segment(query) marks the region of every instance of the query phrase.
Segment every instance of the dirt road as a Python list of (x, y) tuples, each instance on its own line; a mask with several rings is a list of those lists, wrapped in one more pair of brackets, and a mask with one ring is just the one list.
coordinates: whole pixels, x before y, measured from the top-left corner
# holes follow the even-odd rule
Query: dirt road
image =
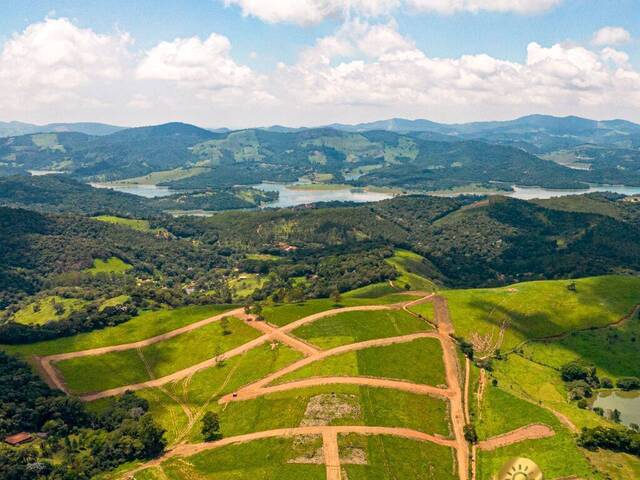
[(547, 425), (541, 424), (531, 424), (503, 434), (489, 438), (489, 439), (479, 442), (478, 446), (481, 450), (490, 451), (501, 447), (528, 440), (545, 438), (555, 435), (555, 431)]
[(444, 352), (446, 378), (448, 387), (451, 392), (450, 402), (452, 426), (456, 445), (456, 454), (460, 480), (467, 480), (469, 475), (469, 446), (464, 436), (465, 419), (462, 393), (460, 385), (460, 376), (456, 346), (451, 336), (454, 331), (449, 315), (448, 307), (444, 298), (439, 296), (433, 296), (433, 300), (439, 336)]
[[(284, 376), (305, 366), (328, 357), (337, 355), (353, 351), (379, 346), (384, 346), (401, 343), (406, 343), (421, 338), (438, 338), (437, 334), (433, 332), (422, 332), (418, 333), (401, 336), (370, 340), (341, 346), (325, 351), (320, 351), (315, 354), (302, 359), (255, 382), (244, 387), (237, 392), (238, 397), (250, 391), (259, 390), (265, 387), (277, 379)], [(220, 399), (220, 403), (225, 403), (233, 400), (233, 395), (228, 395)]]

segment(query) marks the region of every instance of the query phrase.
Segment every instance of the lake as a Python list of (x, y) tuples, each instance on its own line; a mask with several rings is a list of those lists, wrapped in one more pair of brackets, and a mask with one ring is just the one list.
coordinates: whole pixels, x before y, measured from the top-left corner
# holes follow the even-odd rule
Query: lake
[(600, 407), (605, 410), (611, 410), (618, 409), (621, 413), (621, 423), (628, 426), (632, 423), (640, 424), (640, 392), (627, 392), (614, 390), (612, 391), (601, 391), (597, 392), (595, 399), (593, 403), (593, 407)]
[(319, 202), (340, 201), (346, 201), (362, 203), (365, 202), (373, 202), (382, 200), (392, 198), (392, 195), (378, 192), (370, 192), (345, 188), (327, 190), (295, 189), (286, 184), (270, 183), (262, 183), (253, 187), (265, 191), (275, 191), (279, 192), (279, 196), (278, 200), (264, 206), (270, 208), (291, 207), (293, 206)]
[(588, 189), (584, 190), (558, 190), (535, 187), (523, 187), (513, 186), (513, 193), (506, 192), (504, 195), (523, 200), (540, 199), (546, 199), (564, 196), (575, 195), (597, 192), (610, 192), (628, 195), (636, 195), (640, 194), (640, 187), (615, 186), (600, 185), (596, 186), (592, 186)]
[(99, 183), (90, 183), (91, 186), (98, 188), (106, 188), (125, 193), (128, 193), (144, 197), (151, 198), (167, 196), (182, 192), (180, 191), (172, 190), (168, 187), (154, 185), (132, 184), (121, 184)]
[[(373, 202), (391, 198), (393, 195), (386, 193), (365, 191), (360, 189), (343, 188), (329, 189), (301, 189), (291, 188), (293, 184), (271, 183), (261, 183), (253, 187), (266, 191), (279, 191), (279, 199), (265, 206), (274, 208), (289, 207), (311, 203), (332, 201)], [(525, 187), (513, 186), (514, 192), (499, 193), (514, 198), (525, 200), (538, 199), (545, 199), (562, 196), (608, 191), (628, 195), (640, 195), (640, 187), (612, 186), (593, 186), (586, 190), (557, 190), (534, 187)], [(93, 187), (102, 188), (108, 188), (125, 193), (129, 193), (149, 198), (166, 196), (182, 192), (161, 186), (140, 184), (97, 183), (90, 183)], [(55, 172), (35, 171), (34, 175), (40, 175)], [(456, 196), (460, 193), (445, 194), (439, 192), (439, 196)]]

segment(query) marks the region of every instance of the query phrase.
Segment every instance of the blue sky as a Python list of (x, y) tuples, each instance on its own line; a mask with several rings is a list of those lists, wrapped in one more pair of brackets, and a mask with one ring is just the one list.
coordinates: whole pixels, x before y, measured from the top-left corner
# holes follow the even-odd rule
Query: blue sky
[[(229, 0), (230, 6), (219, 0), (150, 1), (42, 1), (4, 2), (0, 25), (0, 87), (4, 78), (11, 91), (0, 95), (1, 120), (46, 121), (96, 120), (130, 124), (180, 119), (219, 127), (227, 121), (232, 127), (274, 123), (294, 125), (360, 121), (396, 116), (423, 117), (444, 121), (462, 121), (512, 117), (527, 113), (578, 114), (602, 118), (622, 117), (640, 122), (640, 78), (640, 0), (351, 0), (349, 9), (337, 0), (297, 0), (306, 7), (293, 15), (290, 0), (270, 1)], [(27, 65), (17, 52), (33, 51), (37, 65)], [(58, 63), (48, 61), (52, 54), (40, 48), (54, 48), (56, 54), (67, 48)], [(109, 68), (92, 63), (91, 57), (108, 57)], [(609, 27), (598, 42), (593, 40), (595, 32)], [(323, 12), (318, 16), (307, 15), (316, 7)], [(546, 8), (538, 12), (535, 6), (547, 2)], [(397, 72), (407, 72), (404, 83)], [(46, 38), (46, 47), (37, 38)]]

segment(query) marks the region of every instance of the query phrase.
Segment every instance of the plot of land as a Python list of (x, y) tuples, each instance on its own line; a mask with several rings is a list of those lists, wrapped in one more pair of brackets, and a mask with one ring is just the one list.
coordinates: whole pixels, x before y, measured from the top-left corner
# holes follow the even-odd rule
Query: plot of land
[(292, 331), (293, 334), (322, 349), (327, 349), (342, 345), (378, 338), (385, 338), (430, 330), (431, 328), (427, 323), (413, 316), (402, 310), (390, 310), (388, 311), (360, 311), (348, 312), (324, 318), (298, 328)]
[(145, 312), (120, 325), (77, 335), (70, 337), (65, 337), (54, 340), (16, 346), (2, 345), (1, 348), (9, 353), (16, 354), (23, 356), (38, 355), (43, 356), (109, 346), (138, 341), (165, 333), (235, 308), (234, 306), (224, 305), (199, 305)]
[(435, 291), (437, 287), (428, 277), (432, 271), (426, 263), (422, 256), (406, 250), (399, 249), (395, 251), (395, 255), (386, 261), (395, 267), (400, 274), (394, 281), (395, 284), (402, 288), (408, 287), (413, 290), (430, 291)]
[(502, 347), (503, 351), (516, 345), (525, 339), (540, 338), (558, 335), (574, 330), (605, 326), (616, 322), (631, 311), (639, 301), (640, 278), (628, 276), (604, 276), (575, 280), (575, 291), (569, 288), (572, 281), (563, 280), (520, 283), (509, 287), (492, 289), (454, 290), (443, 292), (443, 296), (447, 298), (452, 318), (457, 334), (467, 338), (474, 332), (497, 337), (497, 332), (503, 324), (507, 326)]
[(389, 479), (442, 480), (458, 478), (455, 468), (455, 458), (452, 449), (447, 447), (425, 442), (419, 442), (407, 439), (381, 435), (365, 436), (353, 434), (339, 436), (340, 455), (342, 468), (347, 474), (349, 480), (385, 480)]
[(310, 377), (347, 376), (366, 376), (404, 380), (416, 383), (436, 386), (441, 385), (446, 385), (442, 355), (442, 349), (438, 340), (430, 338), (423, 338), (407, 343), (402, 343), (379, 347), (375, 347), (350, 352), (325, 358), (279, 378), (275, 383), (279, 384)]
[(224, 334), (221, 322), (216, 322), (166, 340), (150, 345), (138, 350), (130, 350), (107, 353), (102, 355), (82, 357), (61, 361), (56, 365), (63, 375), (69, 389), (76, 394), (100, 391), (119, 386), (142, 382), (154, 378), (165, 376), (213, 357), (260, 336), (259, 332), (232, 316), (229, 320), (228, 334)]
[(185, 459), (172, 459), (162, 464), (163, 473), (155, 469), (143, 472), (144, 476), (137, 474), (135, 479), (148, 480), (184, 479), (239, 480), (237, 479), (268, 480), (276, 479), (281, 480), (325, 480), (325, 465), (293, 463), (296, 453), (294, 446), (295, 440), (290, 438), (273, 438), (260, 440), (238, 445), (233, 445), (214, 450), (203, 452)]

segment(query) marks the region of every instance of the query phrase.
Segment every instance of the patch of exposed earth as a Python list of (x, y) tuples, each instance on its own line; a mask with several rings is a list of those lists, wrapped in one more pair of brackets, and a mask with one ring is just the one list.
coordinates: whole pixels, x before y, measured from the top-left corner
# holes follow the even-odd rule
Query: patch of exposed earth
[(357, 420), (361, 418), (361, 409), (356, 395), (331, 393), (329, 394), (322, 394), (311, 397), (307, 405), (304, 416), (299, 426), (325, 426), (330, 425), (336, 420), (341, 420), (345, 419), (352, 420)]

